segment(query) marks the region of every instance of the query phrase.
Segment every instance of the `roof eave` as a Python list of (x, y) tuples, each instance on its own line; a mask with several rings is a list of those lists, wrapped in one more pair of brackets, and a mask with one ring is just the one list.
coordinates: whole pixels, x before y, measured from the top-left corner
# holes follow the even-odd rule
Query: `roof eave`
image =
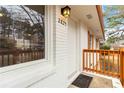
[(96, 8), (98, 15), (101, 27), (104, 40), (105, 40), (104, 29), (104, 23), (103, 18), (102, 7), (100, 5), (96, 5)]

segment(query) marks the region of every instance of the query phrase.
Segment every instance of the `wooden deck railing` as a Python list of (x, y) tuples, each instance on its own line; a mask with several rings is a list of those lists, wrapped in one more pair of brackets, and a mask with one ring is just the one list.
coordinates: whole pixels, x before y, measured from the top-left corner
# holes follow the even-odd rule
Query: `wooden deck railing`
[(44, 56), (43, 52), (44, 54), (43, 50), (25, 50), (11, 49), (13, 50), (7, 49), (9, 50), (0, 50), (0, 67), (2, 67), (10, 65), (22, 63), (31, 61), (40, 59), (44, 58)]
[(123, 85), (124, 85), (124, 51), (122, 49), (118, 51), (112, 50), (96, 50), (88, 49), (84, 49), (83, 52), (83, 70), (87, 72), (97, 73), (110, 76), (120, 78)]
[(115, 51), (101, 50), (87, 50), (85, 49), (83, 53), (84, 53), (84, 57), (83, 61), (84, 59), (83, 63), (84, 62), (83, 66), (84, 70), (89, 71), (90, 71), (94, 72), (108, 75), (115, 76), (119, 77), (120, 76), (119, 72), (120, 58), (120, 53), (119, 51)]

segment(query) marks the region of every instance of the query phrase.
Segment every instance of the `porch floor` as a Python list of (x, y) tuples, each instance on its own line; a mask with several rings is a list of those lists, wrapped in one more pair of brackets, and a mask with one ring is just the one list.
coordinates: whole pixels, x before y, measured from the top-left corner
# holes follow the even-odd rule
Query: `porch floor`
[[(119, 82), (116, 82), (116, 85), (115, 82), (113, 82), (113, 79), (107, 78), (106, 77), (102, 77), (97, 75), (87, 75), (87, 76), (90, 76), (93, 77), (92, 81), (91, 82), (88, 88), (120, 88), (122, 87)], [(80, 88), (72, 84), (68, 88)], [(85, 74), (86, 75), (86, 74)]]
[(95, 76), (94, 78), (93, 76), (93, 79), (90, 84), (89, 88), (113, 88), (112, 81), (111, 79), (102, 78), (102, 77)]

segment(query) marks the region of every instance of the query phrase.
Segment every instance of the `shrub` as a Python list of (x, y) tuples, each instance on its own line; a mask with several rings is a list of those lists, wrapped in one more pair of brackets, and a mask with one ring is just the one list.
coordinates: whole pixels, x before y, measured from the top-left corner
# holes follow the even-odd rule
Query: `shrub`
[(110, 46), (105, 44), (101, 46), (100, 49), (109, 50), (110, 50)]
[(4, 38), (0, 38), (1, 43), (0, 44), (0, 48), (9, 48), (7, 49), (15, 48), (16, 42), (14, 39)]

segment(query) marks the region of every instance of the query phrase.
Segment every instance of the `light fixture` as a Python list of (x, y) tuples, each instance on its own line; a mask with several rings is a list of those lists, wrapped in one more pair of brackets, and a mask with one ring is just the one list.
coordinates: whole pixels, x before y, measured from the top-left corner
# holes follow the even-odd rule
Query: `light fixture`
[(71, 8), (68, 6), (63, 7), (65, 8), (61, 8), (61, 14), (66, 18), (70, 16), (70, 12)]
[(2, 15), (4, 14), (0, 12), (0, 17), (4, 16)]

